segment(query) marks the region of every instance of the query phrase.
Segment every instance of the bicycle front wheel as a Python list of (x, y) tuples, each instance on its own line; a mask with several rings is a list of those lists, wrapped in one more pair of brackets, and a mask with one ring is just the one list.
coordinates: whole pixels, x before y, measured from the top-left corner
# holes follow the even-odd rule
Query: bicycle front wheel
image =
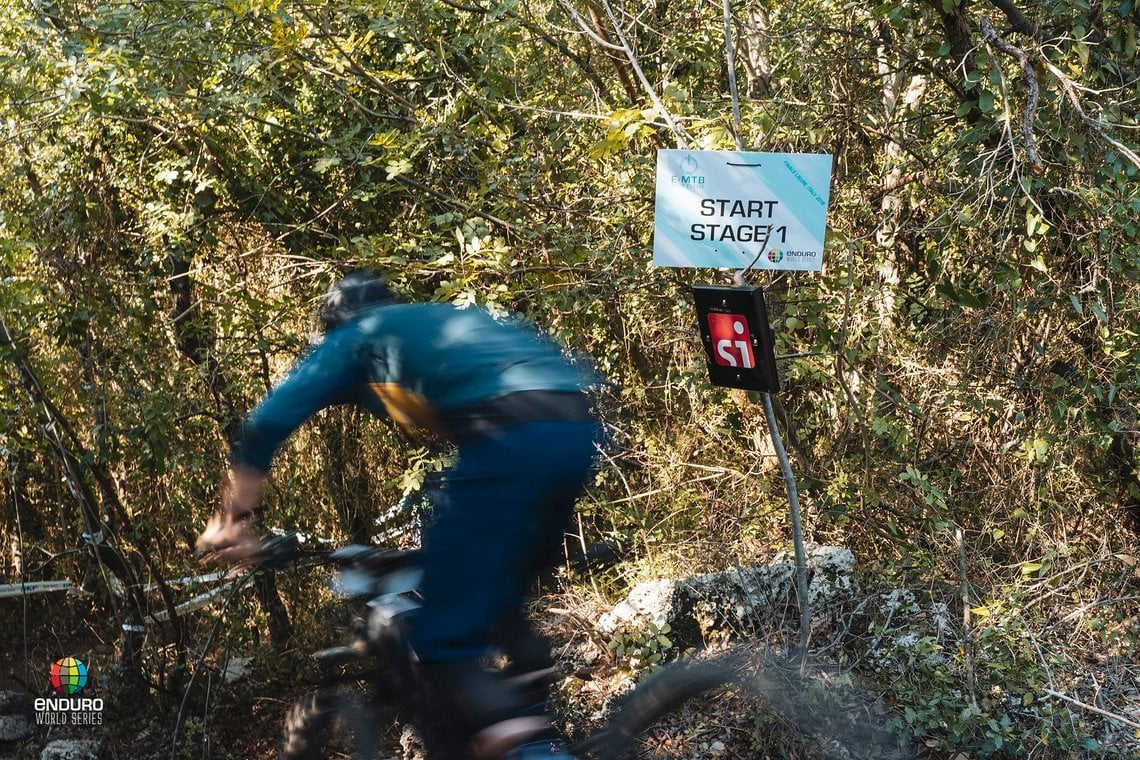
[(361, 760), (376, 760), (379, 744), (377, 711), (369, 707), (359, 695), (347, 688), (326, 688), (309, 693), (293, 706), (286, 715), (280, 760), (318, 760), (328, 758), (349, 756)]
[(733, 668), (717, 661), (665, 668), (638, 685), (624, 704), (604, 729), (572, 747), (572, 754), (594, 760), (617, 760), (621, 758), (694, 758), (696, 746), (712, 747), (715, 754), (720, 739), (718, 733), (724, 728), (710, 729), (699, 720), (688, 732), (667, 726), (673, 718), (680, 720), (684, 711), (695, 705), (698, 700), (738, 690), (746, 700), (751, 692), (738, 677)]

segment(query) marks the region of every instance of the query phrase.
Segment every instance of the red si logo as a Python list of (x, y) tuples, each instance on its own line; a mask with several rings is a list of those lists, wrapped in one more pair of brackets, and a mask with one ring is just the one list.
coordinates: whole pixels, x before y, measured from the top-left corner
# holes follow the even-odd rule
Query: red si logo
[(708, 320), (713, 348), (714, 359), (718, 365), (751, 369), (756, 366), (752, 350), (751, 339), (745, 316), (737, 314), (709, 313)]

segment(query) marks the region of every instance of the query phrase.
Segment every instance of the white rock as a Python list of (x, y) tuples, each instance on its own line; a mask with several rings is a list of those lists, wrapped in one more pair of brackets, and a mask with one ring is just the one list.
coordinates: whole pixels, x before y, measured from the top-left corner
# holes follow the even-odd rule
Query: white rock
[(222, 676), (224, 683), (233, 683), (242, 679), (248, 675), (252, 669), (253, 657), (236, 657), (230, 659), (226, 662)]
[(62, 739), (53, 741), (46, 746), (41, 753), (40, 760), (98, 760), (101, 753), (101, 746), (99, 742), (94, 740), (82, 740)]
[(0, 715), (0, 742), (17, 742), (29, 738), (33, 732), (32, 724), (26, 715), (22, 714), (13, 714), (11, 715)]
[[(719, 630), (745, 630), (766, 627), (787, 618), (789, 610), (795, 607), (796, 567), (792, 552), (782, 552), (766, 565), (706, 574), (680, 580), (660, 579), (639, 583), (625, 599), (599, 618), (598, 628), (609, 635), (623, 629), (645, 629), (652, 623), (658, 627), (669, 626), (671, 639), (680, 646), (698, 645), (708, 633)], [(808, 595), (813, 614), (852, 598), (858, 591), (854, 555), (848, 548), (831, 546), (810, 546), (805, 553), (809, 579)]]

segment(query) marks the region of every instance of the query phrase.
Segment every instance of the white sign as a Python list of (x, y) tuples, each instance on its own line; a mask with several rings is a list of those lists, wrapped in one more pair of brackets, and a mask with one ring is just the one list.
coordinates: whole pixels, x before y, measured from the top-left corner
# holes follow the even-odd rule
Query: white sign
[(744, 269), (760, 254), (754, 268), (774, 270), (820, 270), (822, 266), (832, 162), (832, 155), (717, 151), (660, 150), (657, 161), (655, 223), (653, 263), (658, 266)]

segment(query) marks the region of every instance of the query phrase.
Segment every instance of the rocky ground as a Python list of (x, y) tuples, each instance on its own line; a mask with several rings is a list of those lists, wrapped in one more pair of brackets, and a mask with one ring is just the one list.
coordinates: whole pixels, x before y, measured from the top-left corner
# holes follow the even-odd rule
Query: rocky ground
[[(890, 738), (874, 729), (890, 711), (873, 695), (858, 692), (833, 669), (818, 663), (800, 672), (783, 657), (791, 643), (770, 635), (764, 643), (749, 635), (745, 645), (731, 643), (734, 631), (778, 630), (772, 618), (786, 607), (792, 567), (786, 556), (765, 567), (637, 587), (625, 602), (610, 610), (585, 599), (549, 598), (541, 622), (556, 647), (560, 671), (555, 696), (568, 734), (579, 738), (605, 724), (644, 678), (671, 660), (715, 658), (734, 646), (748, 655), (734, 664), (748, 685), (689, 702), (645, 733), (634, 757), (721, 760), (752, 758), (882, 758), (914, 756), (893, 750)], [(285, 710), (305, 689), (299, 651), (283, 658), (265, 654), (254, 658), (248, 673), (224, 684), (223, 667), (216, 665), (201, 676), (202, 699), (184, 705), (177, 694), (163, 695), (142, 687), (119, 691), (134, 696), (106, 703), (100, 726), (37, 726), (29, 720), (27, 692), (43, 693), (47, 686), (43, 673), (19, 666), (22, 660), (49, 664), (59, 650), (86, 659), (104, 688), (115, 650), (103, 642), (111, 635), (81, 611), (64, 631), (45, 614), (31, 617), (31, 630), (7, 628), (4, 668), (8, 696), (0, 708), (0, 757), (49, 760), (97, 758), (258, 758), (275, 756)], [(813, 557), (813, 598), (822, 607), (852, 593), (849, 551), (818, 551)], [(415, 755), (407, 736), (392, 730), (388, 740), (392, 759), (413, 760)]]
[[(901, 760), (915, 758), (967, 760), (960, 752), (941, 753), (925, 745), (899, 748), (896, 733), (885, 729), (902, 711), (890, 701), (897, 688), (873, 688), (854, 679), (858, 668), (843, 660), (845, 642), (858, 634), (868, 639), (861, 670), (887, 674), (905, 670), (893, 657), (918, 657), (908, 640), (954, 646), (959, 638), (945, 605), (926, 606), (908, 591), (859, 591), (849, 550), (815, 546), (809, 555), (813, 659), (802, 663), (792, 656), (800, 639), (794, 599), (794, 563), (780, 555), (767, 564), (675, 580), (653, 580), (637, 585), (617, 605), (603, 605), (594, 594), (576, 596), (571, 583), (542, 598), (536, 620), (553, 643), (559, 668), (554, 697), (567, 734), (577, 740), (604, 726), (655, 671), (678, 662), (709, 660), (735, 653), (732, 664), (743, 685), (687, 702), (645, 733), (632, 757), (686, 760), (786, 759), (791, 760)], [(348, 613), (343, 600), (330, 599), (308, 610), (301, 602), (290, 611), (310, 632), (286, 651), (275, 650), (259, 637), (214, 640), (192, 690), (160, 684), (125, 686), (114, 677), (116, 631), (89, 598), (44, 598), (29, 599), (18, 610), (0, 608), (0, 758), (19, 760), (153, 760), (270, 758), (276, 755), (285, 713), (318, 680), (309, 653), (333, 642)], [(1040, 758), (1129, 757), (1130, 746), (1140, 753), (1140, 731), (1131, 731), (1140, 707), (1140, 668), (1106, 662), (1086, 668), (1105, 705), (1053, 702), (1060, 720), (1087, 720), (1090, 734), (1100, 740), (1099, 749), (1075, 752), (1052, 750)], [(93, 677), (88, 694), (106, 697), (100, 725), (36, 726), (29, 695), (49, 695), (48, 669), (60, 655), (87, 661)], [(419, 760), (412, 735), (393, 726), (387, 735), (385, 760)], [(189, 651), (200, 652), (217, 611), (202, 615)], [(869, 608), (906, 627), (867, 626)], [(169, 650), (147, 641), (145, 653), (151, 661), (168, 655)], [(1069, 683), (1068, 692), (1081, 697), (1080, 680)], [(222, 614), (223, 621), (241, 617), (233, 610)]]

